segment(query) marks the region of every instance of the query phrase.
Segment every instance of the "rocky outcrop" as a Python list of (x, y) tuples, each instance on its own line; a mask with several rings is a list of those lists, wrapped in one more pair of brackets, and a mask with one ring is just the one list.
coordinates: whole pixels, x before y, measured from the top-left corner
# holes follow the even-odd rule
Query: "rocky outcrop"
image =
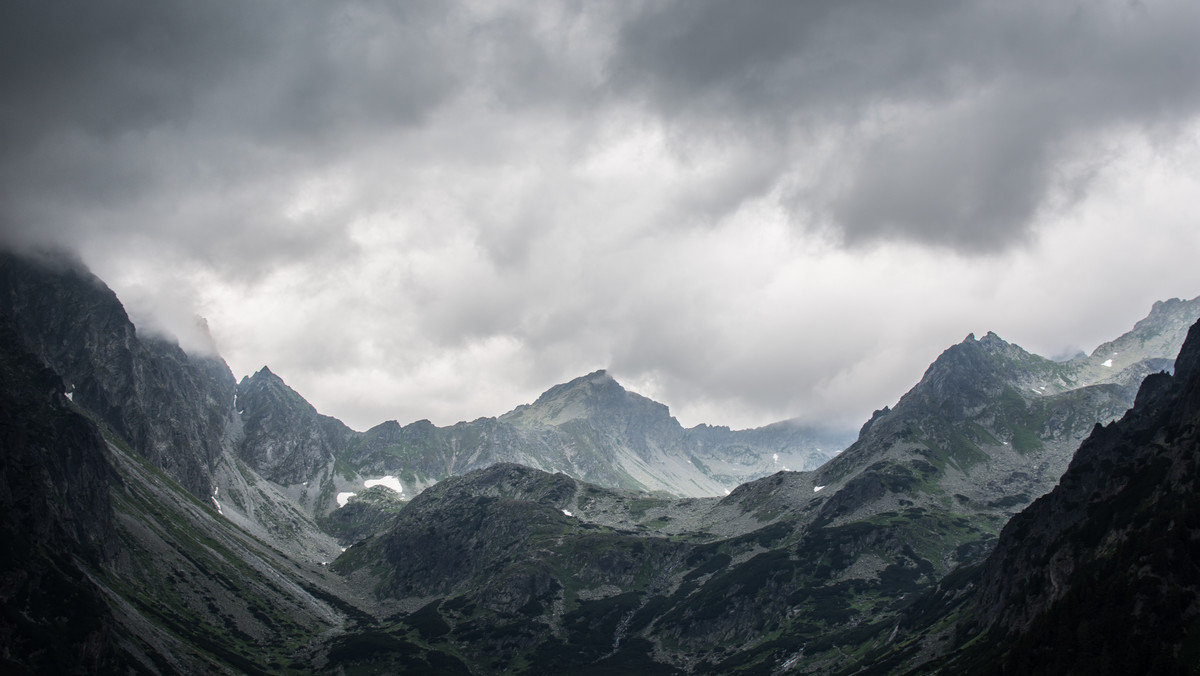
[(1200, 490), (1200, 324), (1193, 326), (1176, 362), (1174, 376), (1159, 373), (1145, 380), (1134, 407), (1119, 421), (1096, 429), (1082, 445), (1055, 489), (1009, 521), (985, 567), (975, 603), (977, 618), (991, 633), (994, 655), (1009, 651), (1003, 666), (1014, 673), (1095, 673), (1151, 670), (1162, 674), (1195, 668), (1189, 651), (1198, 637), (1194, 629), (1200, 609)]
[(62, 377), (75, 402), (91, 411), (155, 465), (167, 472), (202, 500), (212, 494), (214, 468), (235, 422), (232, 406), (235, 382), (225, 363), (216, 358), (189, 355), (163, 338), (139, 335), (116, 296), (101, 281), (74, 262), (63, 259), (32, 260), (0, 252), (0, 316), (9, 318), (25, 346)]
[(261, 370), (238, 383), (236, 405), (243, 425), (243, 437), (238, 447), (238, 456), (265, 478), (283, 485), (302, 483), (312, 478), (345, 449), (354, 432), (335, 418), (322, 415), (265, 366)]
[[(979, 340), (972, 336), (949, 348), (929, 367), (921, 380), (894, 407), (877, 412), (863, 429), (857, 442), (816, 472), (816, 484), (838, 487), (869, 467), (881, 468), (880, 463), (898, 465), (890, 475), (914, 477), (907, 483), (937, 500), (949, 498), (958, 502), (966, 512), (999, 509), (1001, 515), (1013, 514), (1053, 487), (1081, 441), (1096, 422), (1108, 422), (1122, 415), (1133, 403), (1137, 387), (1128, 385), (1129, 376), (1170, 362), (1159, 342), (1149, 341), (1135, 351), (1132, 340), (1125, 340), (1127, 368), (1117, 372), (1104, 366), (1082, 386), (1079, 364), (1055, 362), (1038, 357), (989, 333)], [(889, 497), (884, 509), (895, 509), (894, 498)], [(870, 509), (867, 503), (858, 504), (857, 512)], [(905, 500), (921, 502), (919, 497), (908, 496)], [(1174, 313), (1168, 319), (1182, 323)]]

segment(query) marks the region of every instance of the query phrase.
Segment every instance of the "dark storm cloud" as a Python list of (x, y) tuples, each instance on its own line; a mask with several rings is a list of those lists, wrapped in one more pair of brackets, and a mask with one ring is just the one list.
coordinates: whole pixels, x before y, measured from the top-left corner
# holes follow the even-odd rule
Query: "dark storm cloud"
[(32, 145), (49, 132), (70, 128), (105, 137), (167, 123), (182, 130), (195, 115), (206, 114), (213, 133), (234, 128), (242, 133), (297, 139), (304, 135), (321, 136), (363, 123), (365, 118), (402, 123), (419, 116), (454, 86), (448, 47), (437, 43), (439, 22), (446, 16), (441, 3), (407, 2), (395, 7), (386, 3), (252, 2), (217, 1), (200, 3), (109, 0), (104, 2), (66, 1), (8, 3), (4, 11), (2, 81), (7, 94), (3, 122), (24, 132), (7, 138)]
[(167, 2), (105, 1), (6, 3), (0, 23), (0, 174), (3, 230), (12, 240), (62, 244), (139, 235), (204, 259), (229, 261), (234, 268), (344, 248), (344, 219), (320, 223), (281, 223), (269, 212), (280, 209), (297, 172), (335, 165), (365, 137), (399, 133), (415, 126), (459, 88), (467, 73), (455, 44), (440, 39), (450, 17), (443, 3)]
[(792, 189), (790, 202), (800, 223), (830, 226), (848, 242), (897, 237), (970, 251), (995, 250), (1027, 237), (1035, 217), (1064, 183), (1086, 184), (1086, 173), (1068, 176), (1063, 165), (1082, 162), (1115, 130), (1146, 128), (1168, 139), (1200, 109), (1200, 69), (1195, 68), (1200, 32), (1200, 7), (1188, 2), (1025, 3), (1021, 2), (731, 2), (682, 0), (648, 5), (647, 11), (624, 25), (612, 71), (614, 88), (637, 96), (689, 134), (725, 133), (742, 127), (750, 140), (767, 130), (775, 143), (759, 143), (766, 161), (777, 162), (779, 152), (798, 165), (821, 140), (834, 139), (834, 159), (821, 169), (822, 178)]

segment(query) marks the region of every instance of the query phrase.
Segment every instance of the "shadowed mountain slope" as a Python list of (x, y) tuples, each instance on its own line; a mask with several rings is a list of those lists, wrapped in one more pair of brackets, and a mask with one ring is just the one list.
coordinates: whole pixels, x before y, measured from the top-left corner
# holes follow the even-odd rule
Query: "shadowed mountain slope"
[(1116, 423), (1097, 428), (1080, 448), (1055, 490), (1012, 519), (984, 567), (974, 607), (978, 622), (990, 629), (991, 653), (1004, 658), (999, 673), (1196, 673), (1200, 653), (1200, 324), (1193, 326), (1171, 375), (1159, 374), (1146, 378), (1133, 409)]

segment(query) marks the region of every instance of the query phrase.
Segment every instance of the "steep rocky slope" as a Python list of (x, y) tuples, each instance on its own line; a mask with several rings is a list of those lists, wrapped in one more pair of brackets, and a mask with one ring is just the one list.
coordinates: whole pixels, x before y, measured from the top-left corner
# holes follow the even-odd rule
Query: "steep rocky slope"
[(94, 412), (154, 464), (173, 475), (197, 497), (205, 498), (212, 494), (214, 470), (230, 427), (236, 424), (232, 404), (235, 384), (231, 373), (220, 360), (187, 355), (177, 345), (152, 336), (139, 336), (115, 295), (76, 262), (60, 258), (35, 261), (0, 253), (0, 315), (11, 319), (24, 344), (63, 378), (75, 402)]
[[(967, 513), (982, 507), (1012, 514), (1054, 486), (1078, 445), (1096, 422), (1107, 422), (1123, 414), (1133, 402), (1141, 378), (1171, 364), (1166, 349), (1178, 350), (1178, 344), (1165, 347), (1153, 344), (1126, 352), (1127, 365), (1119, 371), (1106, 370), (1083, 380), (1085, 385), (1073, 387), (1081, 368), (1077, 362), (1058, 363), (1033, 355), (991, 333), (977, 340), (972, 336), (945, 351), (928, 369), (919, 383), (892, 408), (879, 411), (865, 426), (853, 449), (823, 466), (816, 475), (819, 484), (836, 486), (854, 482), (858, 496), (850, 508), (856, 513), (896, 504), (879, 503), (871, 497), (885, 483), (929, 484), (925, 475), (937, 478), (937, 486), (921, 492), (936, 500), (951, 500)], [(1173, 327), (1188, 325), (1200, 310), (1189, 305), (1175, 313), (1154, 318)], [(864, 464), (863, 455), (877, 460)]]
[(0, 321), (0, 487), (0, 607), (0, 669), (8, 673), (96, 673), (116, 670), (122, 664), (115, 646), (117, 631), (115, 620), (104, 603), (102, 592), (89, 578), (86, 570), (108, 563), (117, 552), (113, 544), (114, 518), (108, 495), (110, 467), (105, 456), (104, 444), (94, 424), (75, 411), (64, 395), (62, 380), (21, 347), (13, 326)]
[(1145, 378), (1132, 408), (1116, 422), (1093, 427), (1055, 488), (1012, 518), (1001, 532), (994, 550), (984, 562), (957, 570), (911, 605), (905, 617), (856, 669), (860, 673), (1121, 674), (1130, 673), (1197, 674), (1200, 654), (1200, 548), (1200, 440), (1195, 436), (1200, 417), (1200, 325), (1193, 325), (1174, 365), (1174, 376), (1163, 371)]
[(309, 662), (306, 642), (347, 622), (346, 602), (323, 599), (353, 598), (316, 564), (290, 560), (235, 527), (119, 439), (107, 424), (66, 397), (62, 380), (22, 347), (11, 325), (0, 323), (0, 436), (0, 535), (6, 542), (0, 564), (0, 598), (5, 609), (0, 624), (0, 661), (6, 673), (222, 673), (231, 669), (257, 674), (296, 658)]
[(285, 485), (307, 481), (332, 462), (335, 455), (345, 447), (354, 432), (335, 418), (321, 415), (265, 366), (252, 376), (244, 377), (237, 385), (236, 406), (243, 423), (243, 437), (238, 447), (238, 456), (267, 479)]
[(1175, 365), (1175, 375), (1157, 374), (1144, 381), (1135, 406), (1120, 421), (1095, 430), (1079, 450), (1055, 490), (1012, 519), (984, 567), (974, 607), (977, 622), (990, 629), (991, 654), (1004, 654), (1003, 673), (1195, 673), (1200, 655), (1200, 394), (1200, 324), (1193, 327)]
[(236, 382), (225, 363), (217, 357), (187, 354), (174, 342), (155, 335), (140, 335), (113, 292), (74, 261), (58, 257), (31, 259), (0, 252), (0, 316), (14, 327), (15, 339), (61, 377), (71, 399), (149, 463), (186, 488), (196, 498), (214, 506), (227, 496), (223, 515), (277, 548), (297, 553), (320, 552), (329, 559), (338, 552), (336, 542), (317, 527), (305, 510), (238, 458), (236, 450), (243, 437), (242, 420), (234, 408)]

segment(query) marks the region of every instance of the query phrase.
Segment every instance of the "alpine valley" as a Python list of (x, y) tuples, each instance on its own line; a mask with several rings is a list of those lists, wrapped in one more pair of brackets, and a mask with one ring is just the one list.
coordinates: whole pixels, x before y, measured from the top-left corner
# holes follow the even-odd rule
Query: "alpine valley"
[(170, 339), (139, 332), (105, 284), (67, 257), (0, 254), (0, 595), (0, 667), (5, 673), (262, 674), (503, 674), (1198, 673), (1200, 666), (1200, 333), (1200, 299), (1161, 301), (1127, 333), (1072, 361), (1045, 360), (991, 333), (948, 347), (900, 401), (875, 413), (855, 435), (786, 421), (753, 430), (681, 426), (663, 405), (626, 390), (603, 370), (580, 376), (505, 414), (449, 426), (387, 421), (362, 433), (318, 412), (267, 367), (238, 382), (219, 356), (187, 353)]

